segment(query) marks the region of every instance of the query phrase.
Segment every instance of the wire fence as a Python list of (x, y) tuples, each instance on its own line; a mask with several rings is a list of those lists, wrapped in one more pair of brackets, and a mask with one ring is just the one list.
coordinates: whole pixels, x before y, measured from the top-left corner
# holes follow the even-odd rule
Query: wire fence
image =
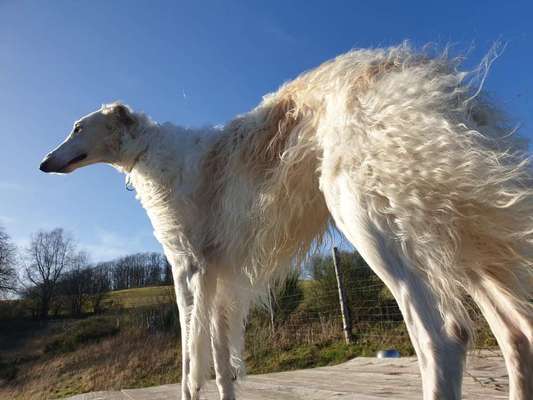
[[(344, 342), (343, 317), (339, 300), (339, 289), (332, 264), (332, 257), (320, 256), (312, 261), (306, 279), (302, 279), (301, 271), (290, 276), (284, 286), (272, 291), (270, 304), (254, 307), (249, 316), (246, 331), (247, 348), (251, 353), (268, 351), (274, 349), (288, 349), (303, 345), (315, 345), (320, 346)], [(402, 355), (414, 355), (402, 314), (394, 298), (382, 282), (362, 260), (358, 254), (353, 252), (343, 252), (340, 258), (342, 274), (341, 283), (344, 287), (346, 306), (349, 316), (349, 329), (351, 333), (351, 347), (356, 349), (358, 355), (375, 355), (376, 351), (392, 348), (399, 350)], [(179, 332), (179, 320), (173, 297), (173, 291), (169, 290), (168, 296), (160, 296), (156, 303), (144, 309), (136, 308), (132, 317), (136, 326), (143, 325), (155, 331), (161, 330)], [(472, 302), (467, 302), (475, 328), (474, 348), (485, 349), (496, 347), (496, 343), (486, 323)]]
[[(399, 350), (402, 355), (410, 355), (414, 353), (402, 314), (394, 298), (382, 281), (376, 276), (356, 251), (337, 252), (334, 248), (331, 257), (321, 255), (311, 260), (306, 275), (312, 279), (300, 280), (301, 274), (289, 278), (289, 283), (280, 289), (267, 310), (255, 310), (248, 326), (250, 340), (248, 345), (261, 347), (265, 343), (287, 347), (303, 344), (322, 344), (346, 340), (350, 346), (355, 347), (359, 355), (374, 355), (376, 351), (391, 348)], [(475, 304), (467, 298), (465, 302), (474, 325), (473, 347), (477, 349), (487, 349), (496, 347), (496, 342)]]

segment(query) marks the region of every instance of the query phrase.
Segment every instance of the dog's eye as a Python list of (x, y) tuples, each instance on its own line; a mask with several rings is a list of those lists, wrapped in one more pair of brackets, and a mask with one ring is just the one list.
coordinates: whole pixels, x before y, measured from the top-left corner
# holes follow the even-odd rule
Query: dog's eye
[(76, 124), (73, 131), (75, 133), (79, 133), (81, 130), (81, 126), (80, 124)]

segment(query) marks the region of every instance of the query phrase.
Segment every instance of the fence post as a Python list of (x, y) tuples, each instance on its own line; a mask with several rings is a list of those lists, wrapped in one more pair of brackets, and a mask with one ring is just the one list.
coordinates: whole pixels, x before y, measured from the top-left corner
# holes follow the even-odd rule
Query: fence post
[(340, 262), (337, 247), (333, 247), (332, 252), (334, 266), (338, 289), (338, 293), (343, 325), (343, 329), (346, 343), (351, 345), (352, 341), (352, 336), (351, 327), (352, 329), (351, 317), (347, 302), (346, 296), (342, 280), (342, 272), (340, 269)]
[(274, 314), (273, 299), (272, 292), (270, 284), (268, 284), (268, 299), (269, 305), (268, 303), (270, 317), (270, 321), (271, 331), (273, 335), (275, 331), (274, 326)]

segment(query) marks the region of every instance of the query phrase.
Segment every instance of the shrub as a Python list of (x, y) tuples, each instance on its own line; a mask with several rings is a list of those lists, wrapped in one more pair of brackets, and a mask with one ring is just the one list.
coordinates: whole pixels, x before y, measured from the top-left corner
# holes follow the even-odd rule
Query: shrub
[(68, 330), (63, 332), (53, 338), (45, 347), (45, 352), (52, 352), (57, 353), (74, 351), (76, 349), (81, 345), (88, 342), (94, 342), (118, 333), (120, 329), (117, 319), (112, 317), (98, 317), (80, 321), (73, 326)]
[(1, 360), (0, 361), (0, 384), (4, 381), (9, 381), (15, 378), (17, 373), (17, 367), (12, 363), (5, 362)]

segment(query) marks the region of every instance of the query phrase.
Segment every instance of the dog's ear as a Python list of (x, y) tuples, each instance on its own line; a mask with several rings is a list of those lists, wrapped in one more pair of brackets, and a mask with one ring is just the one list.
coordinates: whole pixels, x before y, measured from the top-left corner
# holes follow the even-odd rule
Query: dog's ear
[(132, 111), (128, 106), (118, 102), (116, 102), (111, 104), (102, 106), (102, 110), (105, 115), (109, 115), (113, 120), (115, 124), (127, 128), (131, 127), (137, 123), (136, 117)]
[(136, 121), (135, 117), (129, 107), (120, 103), (114, 105), (112, 112), (118, 122), (122, 125), (128, 128), (135, 125)]

